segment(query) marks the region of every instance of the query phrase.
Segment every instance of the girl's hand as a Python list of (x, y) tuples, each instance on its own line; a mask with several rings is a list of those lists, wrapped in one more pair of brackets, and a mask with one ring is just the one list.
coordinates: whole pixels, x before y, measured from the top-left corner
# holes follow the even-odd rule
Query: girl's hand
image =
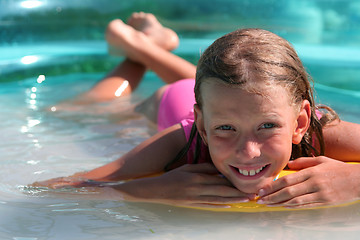
[(130, 181), (120, 184), (116, 186), (112, 185), (111, 188), (118, 190), (118, 192), (125, 194), (124, 199), (128, 200), (146, 202), (154, 202), (180, 206), (203, 207), (226, 208), (228, 203), (247, 202), (250, 198), (254, 199), (255, 195), (244, 194), (232, 186), (228, 180), (218, 174), (217, 170), (213, 165), (205, 163), (206, 164), (197, 164), (185, 165), (157, 177), (143, 178)]
[(86, 179), (82, 177), (83, 173), (77, 173), (73, 175), (68, 177), (60, 177), (47, 180), (33, 183), (32, 186), (35, 187), (45, 187), (49, 188), (54, 189), (69, 187), (87, 187), (96, 185), (100, 183), (101, 182), (97, 182)]
[(261, 204), (266, 204), (270, 206), (282, 206), (292, 208), (307, 208), (331, 205), (344, 203), (360, 199), (360, 165), (349, 164), (322, 156), (318, 157), (305, 157), (290, 161), (288, 165), (291, 170), (300, 170), (300, 171), (283, 177), (275, 181), (270, 185), (265, 187), (259, 191), (260, 200), (257, 201)]

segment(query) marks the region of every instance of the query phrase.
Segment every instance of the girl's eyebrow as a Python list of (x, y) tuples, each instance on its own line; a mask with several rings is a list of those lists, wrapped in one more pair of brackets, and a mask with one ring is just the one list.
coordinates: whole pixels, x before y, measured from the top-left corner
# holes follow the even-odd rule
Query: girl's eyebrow
[(267, 113), (263, 114), (264, 116), (269, 117), (278, 117), (282, 115), (276, 112), (270, 112), (272, 113)]
[(281, 114), (275, 113), (271, 113), (269, 114), (264, 114), (264, 115), (263, 117), (267, 119), (265, 120), (277, 121), (283, 119), (283, 115)]

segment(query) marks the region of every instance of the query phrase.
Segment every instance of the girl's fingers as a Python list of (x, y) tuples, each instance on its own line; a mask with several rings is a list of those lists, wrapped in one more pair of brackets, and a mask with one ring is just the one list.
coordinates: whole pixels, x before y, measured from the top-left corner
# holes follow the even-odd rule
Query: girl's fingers
[(320, 158), (308, 157), (301, 157), (303, 158), (294, 159), (296, 160), (289, 161), (288, 166), (291, 170), (299, 170), (315, 166), (320, 164), (323, 162)]
[(320, 199), (316, 197), (316, 194), (305, 194), (307, 195), (302, 195), (281, 203), (267, 204), (267, 206), (274, 207), (280, 206), (288, 208), (310, 208), (312, 207), (325, 205), (325, 203), (319, 200)]
[(302, 157), (289, 162), (288, 165), (290, 169), (295, 170), (300, 170), (300, 171), (283, 177), (275, 181), (270, 185), (266, 186), (260, 191), (259, 195), (262, 196), (268, 195), (275, 192), (287, 187), (293, 186), (300, 183), (307, 181), (312, 175), (318, 174), (315, 167), (320, 164), (324, 162), (324, 160), (320, 158), (308, 157)]
[(304, 173), (300, 171), (283, 177), (278, 179), (271, 184), (266, 186), (259, 190), (259, 195), (260, 197), (264, 197), (277, 192), (280, 191), (284, 194), (285, 192), (289, 195), (296, 193), (296, 189), (295, 185), (305, 182), (309, 177), (309, 175)]
[(243, 197), (248, 197), (248, 194), (246, 194), (233, 187), (226, 186), (222, 185), (204, 185), (206, 186), (201, 186), (201, 189), (199, 189), (199, 196), (213, 196), (217, 197), (218, 196), (224, 198)]
[(278, 184), (274, 184), (274, 186), (271, 190), (265, 189), (259, 192), (260, 198), (257, 203), (264, 204), (269, 204), (280, 203), (292, 200), (300, 196), (310, 194), (318, 191), (318, 186), (311, 184), (307, 181), (309, 177), (302, 175), (296, 176), (295, 177), (288, 175), (276, 181), (280, 181)]

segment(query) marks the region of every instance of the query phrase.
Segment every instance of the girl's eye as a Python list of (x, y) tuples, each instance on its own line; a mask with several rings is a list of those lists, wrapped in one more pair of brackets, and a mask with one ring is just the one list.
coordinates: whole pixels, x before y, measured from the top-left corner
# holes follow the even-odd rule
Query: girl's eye
[(276, 125), (272, 123), (266, 123), (262, 125), (261, 128), (263, 129), (267, 129), (274, 128)]
[(217, 128), (219, 130), (229, 131), (230, 130), (234, 130), (233, 127), (232, 127), (228, 125), (224, 125)]

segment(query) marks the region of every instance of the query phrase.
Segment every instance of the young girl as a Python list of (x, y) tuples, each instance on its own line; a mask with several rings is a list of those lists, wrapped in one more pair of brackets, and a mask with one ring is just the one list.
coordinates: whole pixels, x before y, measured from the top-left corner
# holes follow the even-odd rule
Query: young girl
[[(245, 29), (232, 32), (215, 41), (202, 55), (197, 66), (195, 88), (195, 100), (179, 105), (179, 98), (174, 96), (182, 88), (181, 94), (188, 95), (194, 80), (178, 81), (159, 90), (150, 101), (143, 105), (155, 104), (156, 119), (165, 129), (144, 142), (119, 159), (86, 173), (79, 173), (67, 178), (54, 179), (38, 184), (56, 188), (66, 186), (103, 186), (117, 197), (135, 201), (159, 202), (168, 204), (198, 206), (226, 207), (226, 203), (252, 200), (257, 195), (261, 196), (259, 203), (292, 207), (310, 207), (341, 203), (359, 199), (360, 166), (350, 165), (328, 158), (329, 157), (343, 161), (360, 160), (360, 147), (355, 138), (360, 129), (359, 125), (336, 120), (337, 116), (331, 111), (323, 113), (316, 109), (307, 75), (297, 55), (288, 42), (274, 34), (261, 29)], [(108, 40), (113, 46), (123, 49), (128, 59), (128, 63), (152, 69), (166, 81), (178, 80), (172, 72), (183, 60), (168, 52), (149, 36), (118, 20)], [(287, 164), (290, 169), (305, 169), (275, 181), (278, 174)], [(159, 173), (165, 169), (170, 171), (160, 176), (137, 179), (120, 183), (115, 182)], [(129, 81), (130, 86), (133, 78), (120, 77), (123, 71), (118, 74), (119, 82)], [(180, 108), (182, 113), (175, 117), (168, 110)], [(185, 70), (180, 68), (178, 76), (189, 75)], [(194, 114), (188, 111), (194, 103)], [(186, 100), (194, 98), (190, 93)], [(111, 185), (101, 183), (110, 181)]]

